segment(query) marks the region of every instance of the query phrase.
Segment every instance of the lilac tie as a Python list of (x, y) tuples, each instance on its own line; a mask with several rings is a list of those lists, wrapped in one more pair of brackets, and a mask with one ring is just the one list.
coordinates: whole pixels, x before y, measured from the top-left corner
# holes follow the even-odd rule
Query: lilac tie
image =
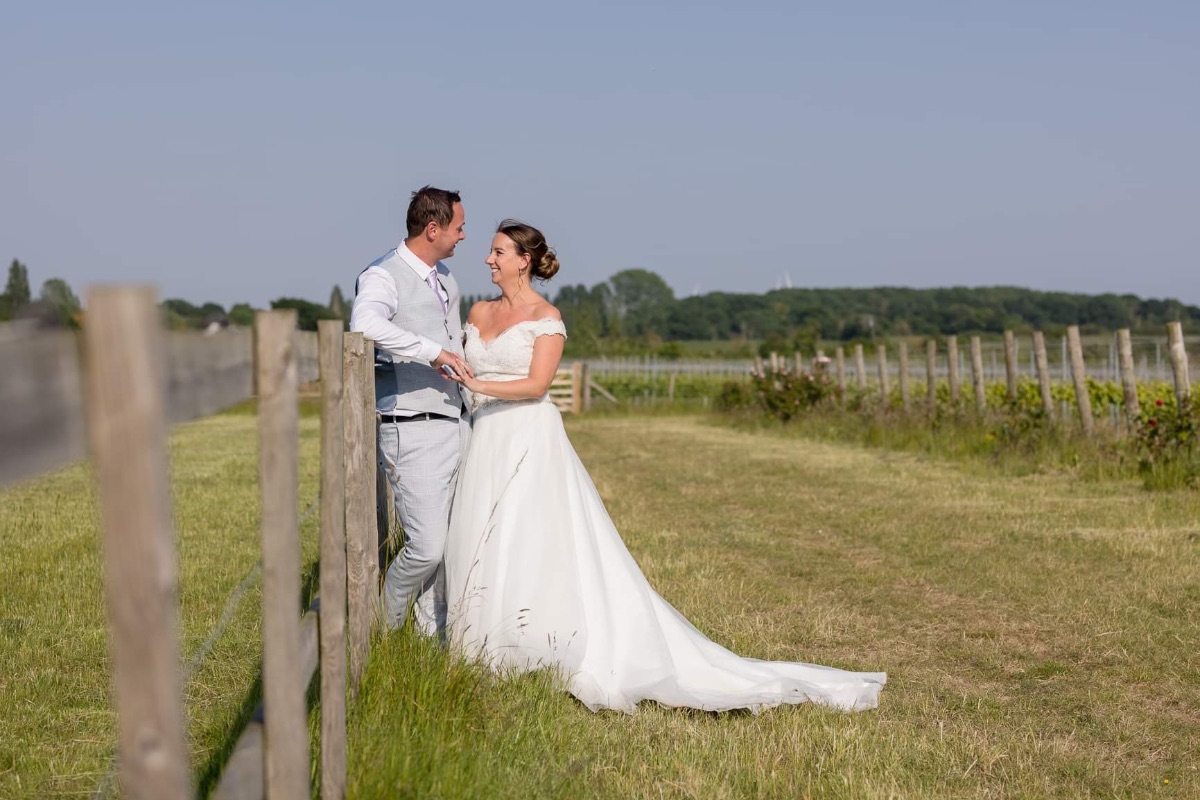
[(427, 282), (433, 291), (438, 300), (443, 313), (447, 313), (448, 305), (446, 298), (444, 298), (440, 289), (439, 282), (437, 276), (436, 270), (432, 270), (428, 273)]

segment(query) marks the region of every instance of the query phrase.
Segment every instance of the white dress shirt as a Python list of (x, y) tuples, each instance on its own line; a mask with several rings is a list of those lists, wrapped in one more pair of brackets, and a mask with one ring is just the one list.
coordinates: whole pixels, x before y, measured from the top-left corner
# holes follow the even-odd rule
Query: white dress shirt
[[(444, 348), (436, 342), (400, 327), (391, 321), (398, 308), (398, 291), (392, 276), (382, 267), (369, 267), (358, 278), (356, 295), (353, 302), (350, 324), (351, 331), (362, 333), (365, 338), (373, 340), (376, 346), (398, 357), (432, 363)], [(397, 256), (425, 283), (434, 268), (422, 261), (402, 241), (396, 249)], [(437, 290), (444, 304), (448, 303), (448, 295), (439, 280)]]

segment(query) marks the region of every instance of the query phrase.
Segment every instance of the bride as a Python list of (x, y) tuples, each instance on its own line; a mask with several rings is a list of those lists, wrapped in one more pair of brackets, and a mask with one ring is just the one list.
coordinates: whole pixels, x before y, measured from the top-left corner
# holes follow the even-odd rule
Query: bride
[(486, 262), (501, 296), (474, 305), (464, 327), (466, 357), (474, 375), (455, 376), (473, 395), (474, 424), (468, 453), (461, 467), (445, 553), (450, 638), (454, 648), (499, 670), (557, 669), (570, 692), (593, 711), (603, 708), (632, 712), (641, 700), (714, 711), (812, 701), (850, 711), (875, 707), (887, 675), (877, 672), (851, 672), (822, 666), (741, 658), (708, 639), (653, 590), (618, 535), (588, 474), (568, 440), (558, 411), (546, 394), (561, 358), (567, 333), (557, 309), (531, 289), (530, 278), (549, 279), (559, 270), (559, 261), (539, 230), (510, 219), (498, 227)]

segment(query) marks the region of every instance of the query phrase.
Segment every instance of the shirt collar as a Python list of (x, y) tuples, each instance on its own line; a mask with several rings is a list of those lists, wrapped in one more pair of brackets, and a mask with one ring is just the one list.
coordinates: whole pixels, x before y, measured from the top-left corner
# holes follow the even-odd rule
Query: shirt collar
[(404, 242), (401, 242), (396, 249), (398, 255), (417, 275), (422, 281), (426, 281), (430, 272), (436, 269), (436, 267), (431, 267), (409, 249)]

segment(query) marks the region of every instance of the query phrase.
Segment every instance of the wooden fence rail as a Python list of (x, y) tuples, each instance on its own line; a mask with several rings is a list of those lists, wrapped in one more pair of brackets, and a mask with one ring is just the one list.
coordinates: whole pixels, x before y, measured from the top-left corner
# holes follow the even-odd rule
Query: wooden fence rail
[[(86, 436), (98, 475), (118, 729), (118, 770), (122, 796), (137, 798), (187, 798), (195, 792), (188, 765), (179, 654), (176, 549), (171, 519), (166, 450), (168, 425), (208, 415), (258, 395), (262, 508), (263, 637), (263, 703), (240, 737), (215, 789), (219, 798), (290, 798), (310, 795), (306, 691), (321, 663), (321, 794), (328, 798), (344, 797), (346, 780), (345, 704), (348, 571), (368, 572), (362, 552), (348, 565), (346, 541), (374, 537), (375, 518), (346, 520), (346, 482), (373, 471), (375, 461), (374, 390), (369, 359), (344, 370), (348, 350), (367, 351), (371, 343), (342, 338), (341, 323), (323, 324), (319, 335), (297, 331), (295, 311), (260, 312), (255, 332), (225, 331), (214, 335), (166, 333), (151, 289), (111, 287), (89, 291), (87, 323), (81, 340), (66, 332), (0, 336), (0, 405), (0, 486), (38, 475), (84, 457)], [(322, 399), (320, 596), (301, 617), (298, 504), (298, 387), (320, 377)], [(361, 671), (369, 626), (356, 619)], [(372, 587), (357, 590), (357, 613), (365, 616)]]

